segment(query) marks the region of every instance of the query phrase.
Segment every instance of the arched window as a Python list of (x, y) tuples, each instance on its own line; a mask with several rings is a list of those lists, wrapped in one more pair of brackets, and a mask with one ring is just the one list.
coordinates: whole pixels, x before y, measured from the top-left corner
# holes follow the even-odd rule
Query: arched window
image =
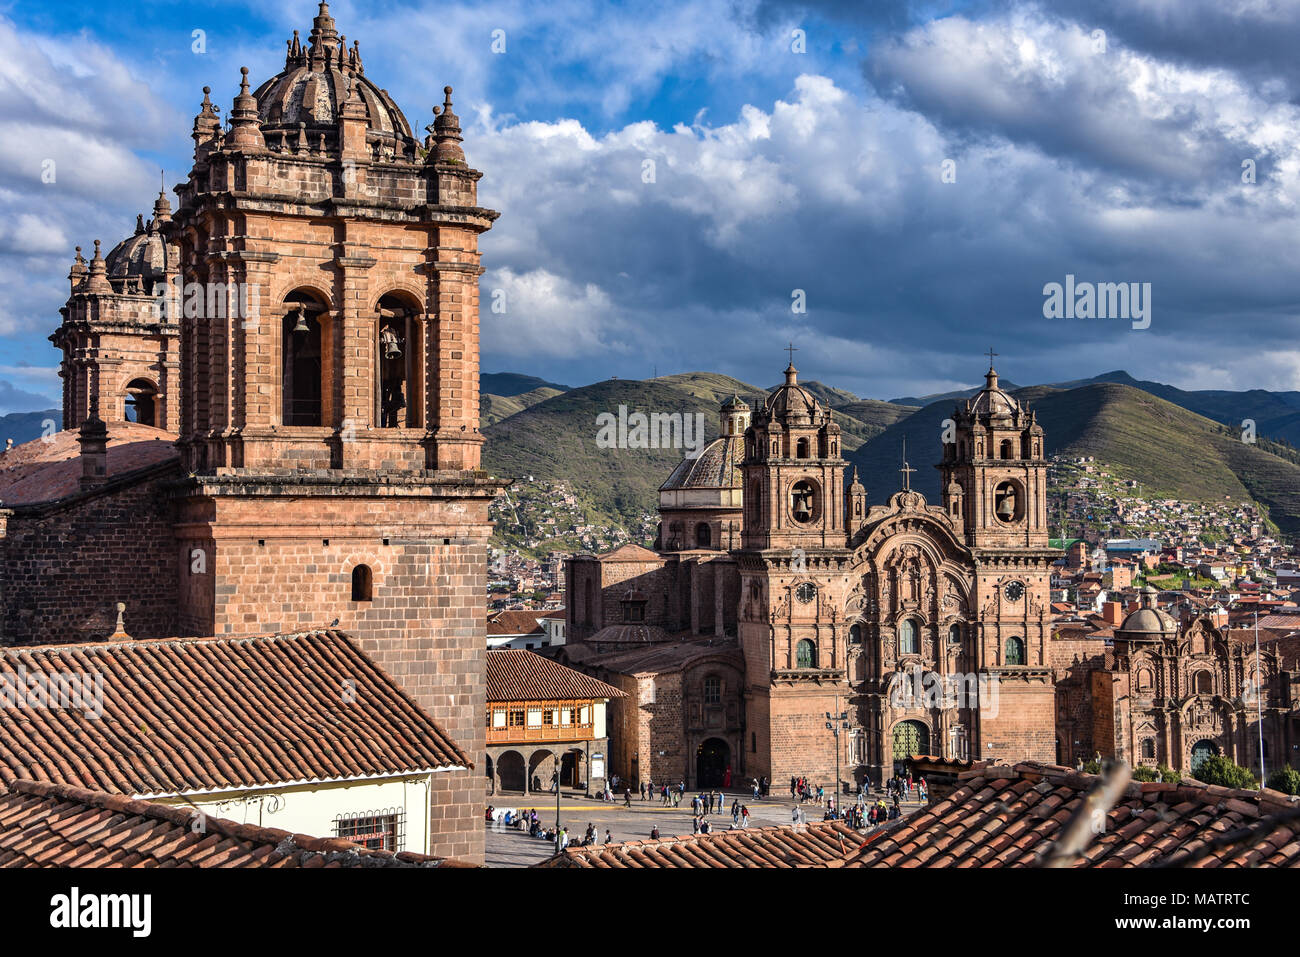
[(809, 443), (807, 438), (801, 438), (797, 440), (796, 451), (796, 457), (802, 459), (809, 457)]
[(1025, 645), (1022, 638), (1013, 636), (1006, 639), (1005, 648), (1004, 664), (1009, 665), (1022, 665), (1026, 664), (1025, 655)]
[(962, 637), (961, 626), (955, 623), (950, 626), (948, 635), (950, 644), (960, 644)]
[(1012, 458), (1013, 443), (1008, 439), (1003, 439), (1000, 444), (1000, 453), (999, 457), (1004, 460), (1008, 460)]
[(722, 685), (720, 677), (711, 675), (704, 678), (703, 690), (704, 704), (719, 704), (721, 701), (721, 691)]
[(905, 619), (900, 623), (899, 632), (899, 655), (910, 655), (919, 654), (919, 637), (916, 623), (910, 619)]
[(1195, 692), (1199, 694), (1213, 694), (1213, 681), (1212, 676), (1208, 670), (1200, 670), (1195, 673), (1194, 684)]
[(1156, 743), (1154, 738), (1143, 738), (1140, 744), (1140, 754), (1143, 759), (1152, 760), (1156, 759)]
[(282, 322), (282, 381), (283, 421), (286, 426), (321, 426), (323, 411), (322, 401), (323, 391), (322, 319), (326, 308), (308, 293), (294, 292), (287, 297), (284, 304), (285, 312)]
[(850, 643), (856, 645), (862, 643), (862, 638), (861, 625), (856, 623), (850, 627), (849, 639)]
[(419, 409), (421, 394), (420, 364), (423, 352), (420, 340), (419, 308), (398, 295), (388, 294), (379, 299), (375, 346), (376, 364), (376, 420), (383, 428), (418, 427), (420, 423)]
[(811, 668), (816, 667), (816, 656), (814, 644), (809, 640), (805, 639), (799, 641), (796, 647), (796, 666), (799, 668)]
[(1142, 668), (1138, 670), (1137, 679), (1137, 686), (1139, 690), (1148, 691), (1152, 688), (1153, 682), (1153, 678), (1151, 670), (1146, 668)]
[(699, 523), (696, 528), (696, 548), (711, 548), (711, 526), (707, 523)]
[(153, 427), (157, 427), (157, 390), (153, 383), (146, 379), (138, 378), (128, 383), (126, 388), (125, 413), (127, 421)]
[(1032, 457), (1031, 453), (1032, 447), (1030, 436), (1027, 433), (1021, 436), (1021, 458), (1028, 459)]
[(355, 602), (367, 602), (372, 601), (373, 591), (373, 579), (371, 567), (361, 564), (354, 567), (351, 577), (351, 600)]

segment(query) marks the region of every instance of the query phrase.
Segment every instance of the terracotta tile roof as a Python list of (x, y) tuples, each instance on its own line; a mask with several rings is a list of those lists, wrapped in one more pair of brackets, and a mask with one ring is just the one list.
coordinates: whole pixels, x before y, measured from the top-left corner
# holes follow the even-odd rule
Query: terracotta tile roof
[(527, 650), (496, 649), (488, 651), (486, 656), (487, 700), (493, 702), (601, 699), (626, 697), (625, 693), (613, 686)]
[(507, 610), (489, 616), (486, 631), (488, 636), (541, 634), (544, 630), (538, 620), (541, 616), (536, 612), (517, 610)]
[[(959, 775), (956, 788), (948, 795), (891, 826), (865, 835), (835, 821), (810, 824), (804, 828), (770, 827), (715, 832), (710, 834), (574, 848), (536, 866), (602, 868), (719, 867), (1024, 867), (1039, 865), (1099, 778), (1062, 767), (1028, 762), (1011, 766), (979, 765)], [(1300, 800), (1274, 791), (1241, 791), (1189, 781), (1178, 785), (1131, 782), (1109, 811), (1104, 832), (1085, 845), (1075, 867), (1300, 867)]]
[[(899, 827), (846, 858), (844, 867), (1033, 866), (1053, 845), (1064, 825), (1079, 808), (1098, 777), (1051, 765), (1028, 762), (1013, 766), (980, 766), (960, 775), (958, 786), (949, 796), (907, 817)], [(1213, 839), (1272, 815), (1300, 809), (1300, 801), (1273, 791), (1239, 791), (1186, 780), (1179, 785), (1131, 782), (1108, 813), (1105, 831), (1085, 846), (1076, 867), (1147, 867), (1177, 863), (1180, 856), (1197, 851)], [(1193, 864), (1197, 867), (1300, 867), (1300, 819), (1293, 814), (1289, 821), (1262, 828), (1250, 839), (1223, 849)]]
[(458, 746), (346, 635), (335, 630), (312, 633), (249, 638), (182, 638), (0, 648), (0, 690), (30, 688), (63, 674), (84, 677), (86, 692), (102, 687), (102, 717), (93, 694), (79, 707), (0, 707), (0, 784), (26, 778), (139, 796), (238, 788), (300, 780), (328, 780), (470, 765)]
[(535, 866), (541, 868), (731, 868), (756, 867), (786, 868), (826, 866), (832, 862), (840, 862), (864, 843), (864, 836), (840, 821), (810, 823), (805, 827), (770, 826), (733, 829), (701, 834), (569, 848), (565, 852)]
[[(57, 500), (78, 492), (82, 470), (77, 430), (66, 430), (52, 434), (46, 439), (35, 439), (0, 454), (0, 503), (7, 507), (37, 504)], [(180, 461), (175, 445), (176, 434), (128, 422), (113, 422), (108, 425), (107, 470), (109, 479), (172, 460)]]
[(0, 796), (0, 868), (34, 867), (228, 867), (327, 868), (360, 867), (471, 867), (464, 862), (440, 859), (417, 853), (370, 850), (339, 838), (318, 838), (211, 817), (199, 817), (193, 810), (62, 785), (21, 780)]

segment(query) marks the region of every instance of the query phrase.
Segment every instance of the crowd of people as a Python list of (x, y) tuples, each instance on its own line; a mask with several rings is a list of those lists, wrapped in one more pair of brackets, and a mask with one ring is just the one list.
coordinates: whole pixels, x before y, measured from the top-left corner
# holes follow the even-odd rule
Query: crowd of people
[[(814, 804), (824, 810), (822, 820), (842, 820), (857, 830), (872, 828), (900, 818), (904, 802), (929, 800), (928, 785), (924, 776), (915, 778), (909, 773), (889, 778), (880, 790), (883, 794), (873, 795), (870, 781), (862, 782), (854, 799), (845, 807), (822, 786), (814, 784), (805, 776), (791, 776), (789, 793), (796, 802), (791, 811), (791, 822), (796, 827), (808, 823), (804, 804)], [(732, 829), (748, 828), (751, 810), (736, 797), (727, 808), (724, 792), (716, 788), (700, 791), (690, 799), (694, 834), (710, 834), (717, 826), (709, 819), (730, 814)], [(487, 810), (487, 822), (499, 821), (506, 827), (527, 831), (530, 836), (568, 847), (570, 842), (567, 828), (543, 827), (536, 810), (498, 812), (490, 805)], [(640, 799), (643, 803), (658, 799), (662, 807), (678, 808), (684, 799), (686, 788), (685, 781), (655, 785), (652, 781), (639, 784)], [(750, 789), (756, 802), (768, 794), (769, 781), (762, 779), (751, 779)], [(578, 846), (587, 846), (602, 843), (594, 824), (589, 823)], [(624, 806), (631, 806), (631, 787), (624, 787)], [(613, 791), (607, 786), (601, 796), (607, 802), (613, 800)], [(650, 831), (651, 840), (659, 838), (659, 829), (656, 824)], [(605, 828), (603, 843), (611, 843), (611, 829)]]

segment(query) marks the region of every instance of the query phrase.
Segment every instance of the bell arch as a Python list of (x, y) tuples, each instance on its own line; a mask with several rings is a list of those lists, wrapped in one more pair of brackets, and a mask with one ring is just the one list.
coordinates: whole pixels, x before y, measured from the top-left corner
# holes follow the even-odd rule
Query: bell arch
[(376, 303), (373, 333), (375, 421), (380, 428), (419, 428), (423, 422), (424, 344), (425, 335), (422, 304), (409, 291), (398, 289), (383, 294)]

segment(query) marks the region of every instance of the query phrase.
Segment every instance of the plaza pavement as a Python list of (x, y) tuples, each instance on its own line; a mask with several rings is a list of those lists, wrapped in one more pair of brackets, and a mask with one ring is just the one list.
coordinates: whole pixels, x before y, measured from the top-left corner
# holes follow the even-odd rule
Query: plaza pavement
[[(643, 802), (634, 794), (631, 808), (624, 807), (621, 799), (610, 803), (587, 798), (578, 793), (562, 793), (560, 803), (560, 821), (568, 829), (571, 845), (581, 840), (589, 822), (595, 826), (598, 839), (603, 843), (606, 827), (610, 830), (612, 842), (648, 839), (652, 827), (658, 825), (661, 837), (692, 834), (691, 792), (687, 791), (679, 808), (663, 807), (659, 797)], [(499, 824), (486, 824), (486, 864), (490, 867), (526, 867), (551, 857), (555, 844)], [(791, 825), (791, 808), (796, 804), (786, 791), (755, 802), (750, 792), (725, 792), (724, 813), (707, 816), (715, 831), (731, 828), (730, 804), (737, 799), (750, 810), (749, 826)], [(555, 795), (550, 793), (541, 795), (503, 794), (488, 797), (488, 803), (497, 809), (536, 810), (543, 827), (553, 826), (556, 818)], [(802, 804), (808, 822), (821, 821), (825, 811), (813, 801)], [(920, 807), (920, 802), (914, 800), (901, 804), (904, 816)], [(877, 801), (884, 794), (872, 794)]]

